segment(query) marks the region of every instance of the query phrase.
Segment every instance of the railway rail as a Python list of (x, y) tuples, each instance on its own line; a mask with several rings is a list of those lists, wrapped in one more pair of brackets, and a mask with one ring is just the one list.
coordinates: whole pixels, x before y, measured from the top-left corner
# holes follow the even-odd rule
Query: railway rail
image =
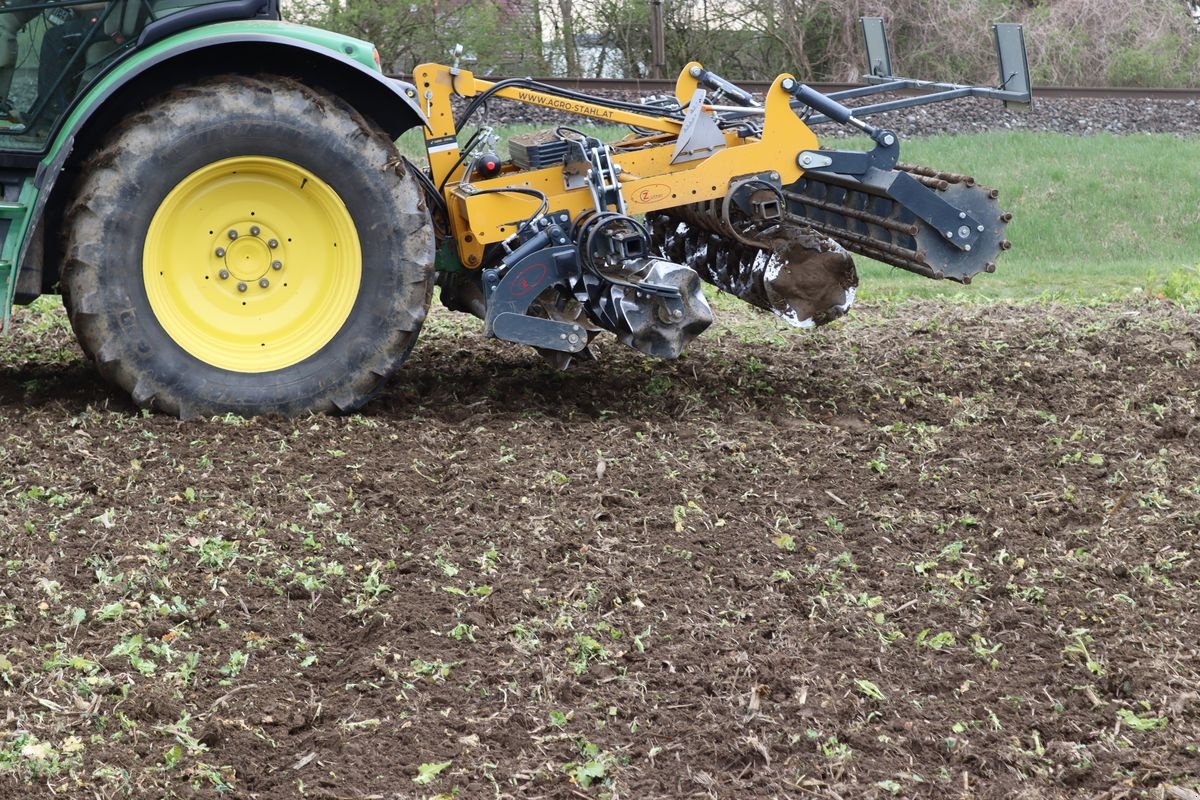
[[(1200, 99), (1200, 88), (1133, 88), (1038, 86), (1033, 89), (1034, 98), (1057, 99), (1091, 99), (1114, 100), (1145, 99), (1187, 101)], [(549, 84), (590, 93), (623, 92), (637, 93), (650, 95), (674, 92), (675, 79), (624, 79), (543, 77), (534, 79)], [(817, 82), (808, 84), (822, 93), (836, 92), (857, 87), (864, 84)], [(770, 81), (735, 81), (742, 88), (754, 93), (761, 93), (771, 85)], [(506, 78), (488, 75), (487, 80), (500, 81)], [(914, 91), (901, 91), (896, 94), (918, 94)], [(408, 76), (393, 76), (408, 80)]]

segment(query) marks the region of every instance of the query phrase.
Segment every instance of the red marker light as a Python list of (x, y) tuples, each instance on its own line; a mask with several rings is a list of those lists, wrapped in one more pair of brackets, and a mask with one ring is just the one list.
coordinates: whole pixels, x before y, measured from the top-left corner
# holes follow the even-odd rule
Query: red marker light
[(501, 171), (501, 163), (497, 155), (491, 152), (486, 152), (481, 155), (476, 163), (475, 170), (479, 177), (490, 178), (496, 176)]

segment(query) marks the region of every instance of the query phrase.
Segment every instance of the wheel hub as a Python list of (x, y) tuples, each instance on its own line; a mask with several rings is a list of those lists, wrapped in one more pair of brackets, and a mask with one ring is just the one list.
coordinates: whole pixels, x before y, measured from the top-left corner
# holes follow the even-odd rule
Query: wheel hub
[(219, 278), (256, 285), (264, 289), (272, 285), (272, 273), (281, 271), (283, 267), (280, 239), (275, 233), (255, 224), (244, 223), (229, 227), (227, 236), (228, 245), (217, 244), (212, 252), (218, 264), (217, 273)]

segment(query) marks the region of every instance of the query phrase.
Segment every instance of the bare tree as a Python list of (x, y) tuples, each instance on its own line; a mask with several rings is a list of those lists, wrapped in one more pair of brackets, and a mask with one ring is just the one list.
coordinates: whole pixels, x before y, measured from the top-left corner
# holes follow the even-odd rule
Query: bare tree
[(574, 76), (579, 75), (578, 45), (576, 37), (575, 15), (572, 0), (557, 0), (561, 24), (561, 34), (565, 63), (568, 75)]
[[(1200, 0), (1140, 0), (1136, 3), (1095, 0), (767, 0), (662, 0), (667, 76), (694, 59), (733, 80), (769, 78), (784, 70), (806, 80), (854, 80), (864, 69), (859, 16), (883, 16), (888, 26), (897, 71), (915, 77), (981, 83), (997, 80), (989, 26), (996, 21), (1024, 22), (1030, 63), (1036, 84), (1200, 85)], [(632, 77), (644, 75), (651, 61), (650, 0), (385, 0), (292, 0), (293, 5), (323, 10), (316, 21), (374, 40), (396, 64), (442, 55), (449, 45), (469, 37), (483, 64), (501, 70), (512, 68), (515, 17), (528, 17), (531, 35), (521, 41), (523, 62), (535, 70), (545, 66), (577, 76), (603, 69)], [(518, 7), (531, 9), (529, 14), (513, 14)], [(545, 51), (556, 55), (549, 63), (543, 57)], [(586, 59), (580, 45), (587, 41)]]

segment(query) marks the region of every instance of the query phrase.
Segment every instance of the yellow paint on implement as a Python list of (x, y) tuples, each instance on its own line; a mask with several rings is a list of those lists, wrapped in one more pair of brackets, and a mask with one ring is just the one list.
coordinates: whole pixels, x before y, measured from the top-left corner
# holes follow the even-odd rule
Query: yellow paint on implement
[[(817, 137), (790, 106), (791, 96), (781, 85), (791, 75), (778, 75), (765, 96), (762, 137), (741, 138), (736, 130), (725, 130), (725, 148), (704, 159), (671, 163), (674, 146), (682, 127), (680, 121), (656, 115), (652, 106), (642, 113), (560, 98), (528, 89), (506, 87), (494, 92), (497, 97), (553, 108), (610, 123), (629, 124), (652, 134), (635, 136), (613, 143), (613, 162), (621, 168), (620, 179), (628, 213), (637, 214), (725, 197), (731, 178), (773, 172), (785, 186), (804, 174), (795, 159), (801, 151), (818, 149)], [(518, 170), (509, 164), (498, 177), (474, 180), (467, 192), (458, 186), (463, 174), (450, 100), (453, 94), (471, 98), (496, 86), (463, 69), (452, 75), (450, 68), (435, 64), (422, 64), (413, 71), (420, 105), (430, 119), (425, 136), (435, 185), (442, 186), (461, 261), (470, 269), (482, 265), (484, 246), (510, 238), (520, 221), (537, 209), (538, 200), (516, 194), (481, 193), (477, 191), (519, 187), (538, 190), (547, 196), (550, 210), (567, 212), (574, 218), (594, 205), (587, 187), (566, 188), (561, 166), (536, 170)], [(675, 89), (681, 103), (689, 100), (698, 83), (689, 73), (694, 61), (682, 70)]]
[(186, 177), (166, 196), (148, 228), (143, 254), (143, 281), (152, 310), (172, 340), (195, 358), (218, 368), (245, 373), (269, 372), (291, 366), (316, 353), (336, 335), (348, 317), (358, 296), (362, 277), (362, 253), (352, 217), (333, 188), (310, 171), (277, 157), (248, 156), (225, 159), (205, 166)]

